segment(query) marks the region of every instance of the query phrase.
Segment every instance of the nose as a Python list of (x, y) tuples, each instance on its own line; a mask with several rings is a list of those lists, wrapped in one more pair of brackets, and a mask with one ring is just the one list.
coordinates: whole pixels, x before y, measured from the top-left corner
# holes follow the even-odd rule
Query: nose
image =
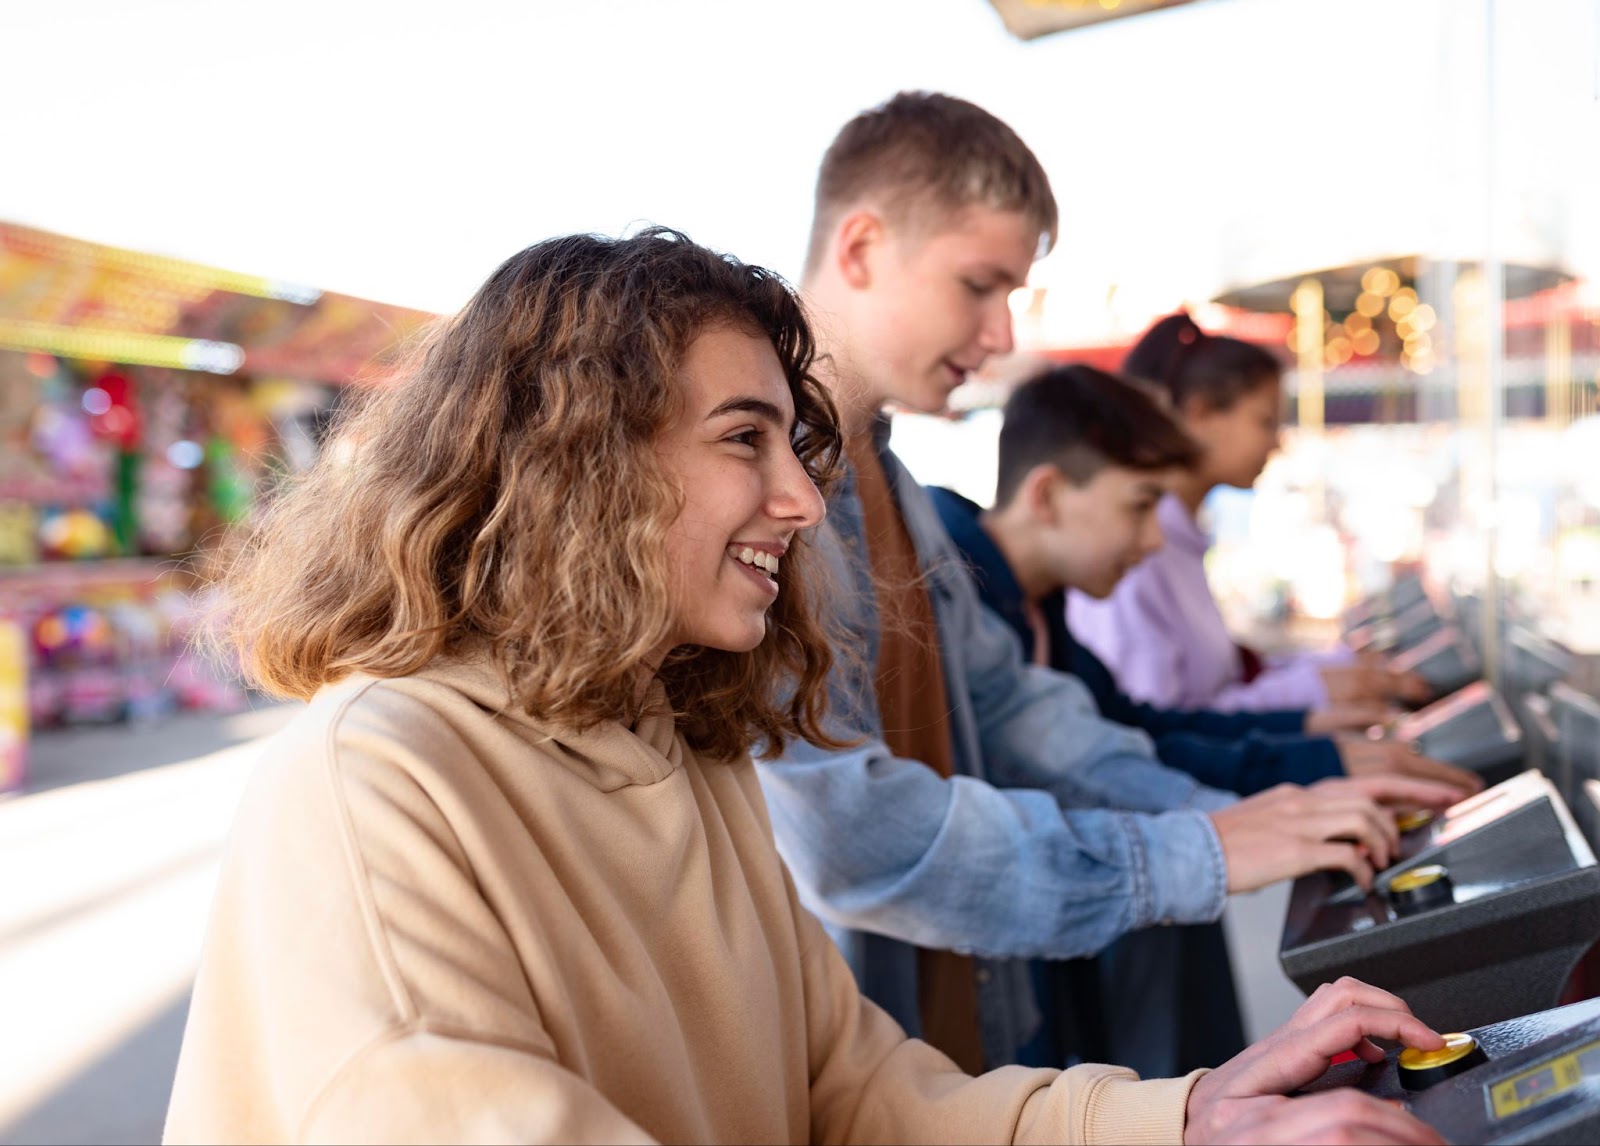
[(1157, 552), (1164, 545), (1164, 533), (1157, 517), (1152, 513), (1147, 520), (1141, 547), (1141, 560)]
[(785, 450), (769, 485), (768, 512), (773, 518), (787, 522), (797, 531), (817, 526), (825, 517), (826, 509), (820, 492), (798, 457), (791, 451)]
[(1010, 353), (1014, 347), (1013, 317), (1008, 296), (996, 291), (997, 305), (992, 303), (985, 313), (983, 326), (980, 332), (979, 343), (986, 355), (1002, 355)]

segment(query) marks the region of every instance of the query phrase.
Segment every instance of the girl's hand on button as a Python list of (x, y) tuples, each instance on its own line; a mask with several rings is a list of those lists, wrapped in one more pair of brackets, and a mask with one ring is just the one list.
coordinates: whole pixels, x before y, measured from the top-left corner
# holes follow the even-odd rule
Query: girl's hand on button
[(1322, 1076), (1334, 1056), (1351, 1050), (1368, 1063), (1382, 1061), (1384, 1054), (1371, 1040), (1372, 1036), (1391, 1039), (1426, 1050), (1444, 1046), (1442, 1038), (1412, 1015), (1404, 1002), (1394, 995), (1349, 978), (1319, 988), (1280, 1029), (1196, 1082), (1188, 1103), (1185, 1143), (1262, 1143), (1363, 1142), (1442, 1143), (1436, 1132), (1397, 1106), (1351, 1089), (1289, 1099), (1286, 1095)]

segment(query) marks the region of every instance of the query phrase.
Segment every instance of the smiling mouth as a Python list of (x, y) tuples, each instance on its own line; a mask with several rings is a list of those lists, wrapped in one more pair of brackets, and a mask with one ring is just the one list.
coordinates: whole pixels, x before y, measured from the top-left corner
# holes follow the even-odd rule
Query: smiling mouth
[(772, 579), (776, 580), (781, 560), (775, 555), (746, 546), (733, 552), (733, 556), (742, 563), (759, 570)]

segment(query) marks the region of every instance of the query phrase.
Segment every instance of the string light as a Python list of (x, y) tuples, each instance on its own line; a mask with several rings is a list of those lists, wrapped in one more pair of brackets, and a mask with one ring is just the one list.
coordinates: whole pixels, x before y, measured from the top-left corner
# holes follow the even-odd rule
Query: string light
[[(1326, 315), (1326, 336), (1323, 350), (1325, 364), (1338, 367), (1356, 356), (1365, 357), (1379, 354), (1385, 337), (1377, 324), (1386, 318), (1402, 342), (1399, 359), (1404, 368), (1419, 374), (1429, 373), (1436, 364), (1429, 331), (1437, 324), (1438, 316), (1433, 307), (1420, 302), (1416, 290), (1403, 284), (1399, 274), (1388, 267), (1374, 265), (1361, 274), (1361, 291), (1354, 300), (1352, 311), (1337, 321), (1332, 314)], [(1292, 334), (1289, 346), (1295, 347)]]

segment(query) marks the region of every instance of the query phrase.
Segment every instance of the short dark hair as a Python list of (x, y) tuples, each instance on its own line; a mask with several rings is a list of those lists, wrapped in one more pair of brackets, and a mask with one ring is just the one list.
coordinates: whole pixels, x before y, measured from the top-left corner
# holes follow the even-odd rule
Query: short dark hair
[(1180, 410), (1190, 398), (1199, 398), (1209, 409), (1224, 410), (1260, 386), (1279, 381), (1283, 366), (1274, 355), (1262, 347), (1231, 337), (1206, 334), (1187, 313), (1181, 312), (1159, 320), (1139, 340), (1123, 361), (1123, 373), (1159, 385)]
[(846, 210), (871, 199), (896, 219), (926, 223), (974, 205), (1022, 213), (1054, 244), (1058, 223), (1057, 204), (1042, 164), (1011, 127), (977, 105), (952, 96), (928, 92), (901, 92), (882, 104), (860, 113), (842, 128), (819, 164), (806, 272), (814, 270), (833, 231)]
[(1074, 484), (1084, 485), (1109, 465), (1150, 472), (1195, 465), (1200, 448), (1181, 426), (1162, 397), (1148, 385), (1080, 364), (1055, 366), (1016, 387), (1005, 406), (998, 447), (997, 505), (1008, 505), (1029, 472), (1040, 464), (1055, 465)]

